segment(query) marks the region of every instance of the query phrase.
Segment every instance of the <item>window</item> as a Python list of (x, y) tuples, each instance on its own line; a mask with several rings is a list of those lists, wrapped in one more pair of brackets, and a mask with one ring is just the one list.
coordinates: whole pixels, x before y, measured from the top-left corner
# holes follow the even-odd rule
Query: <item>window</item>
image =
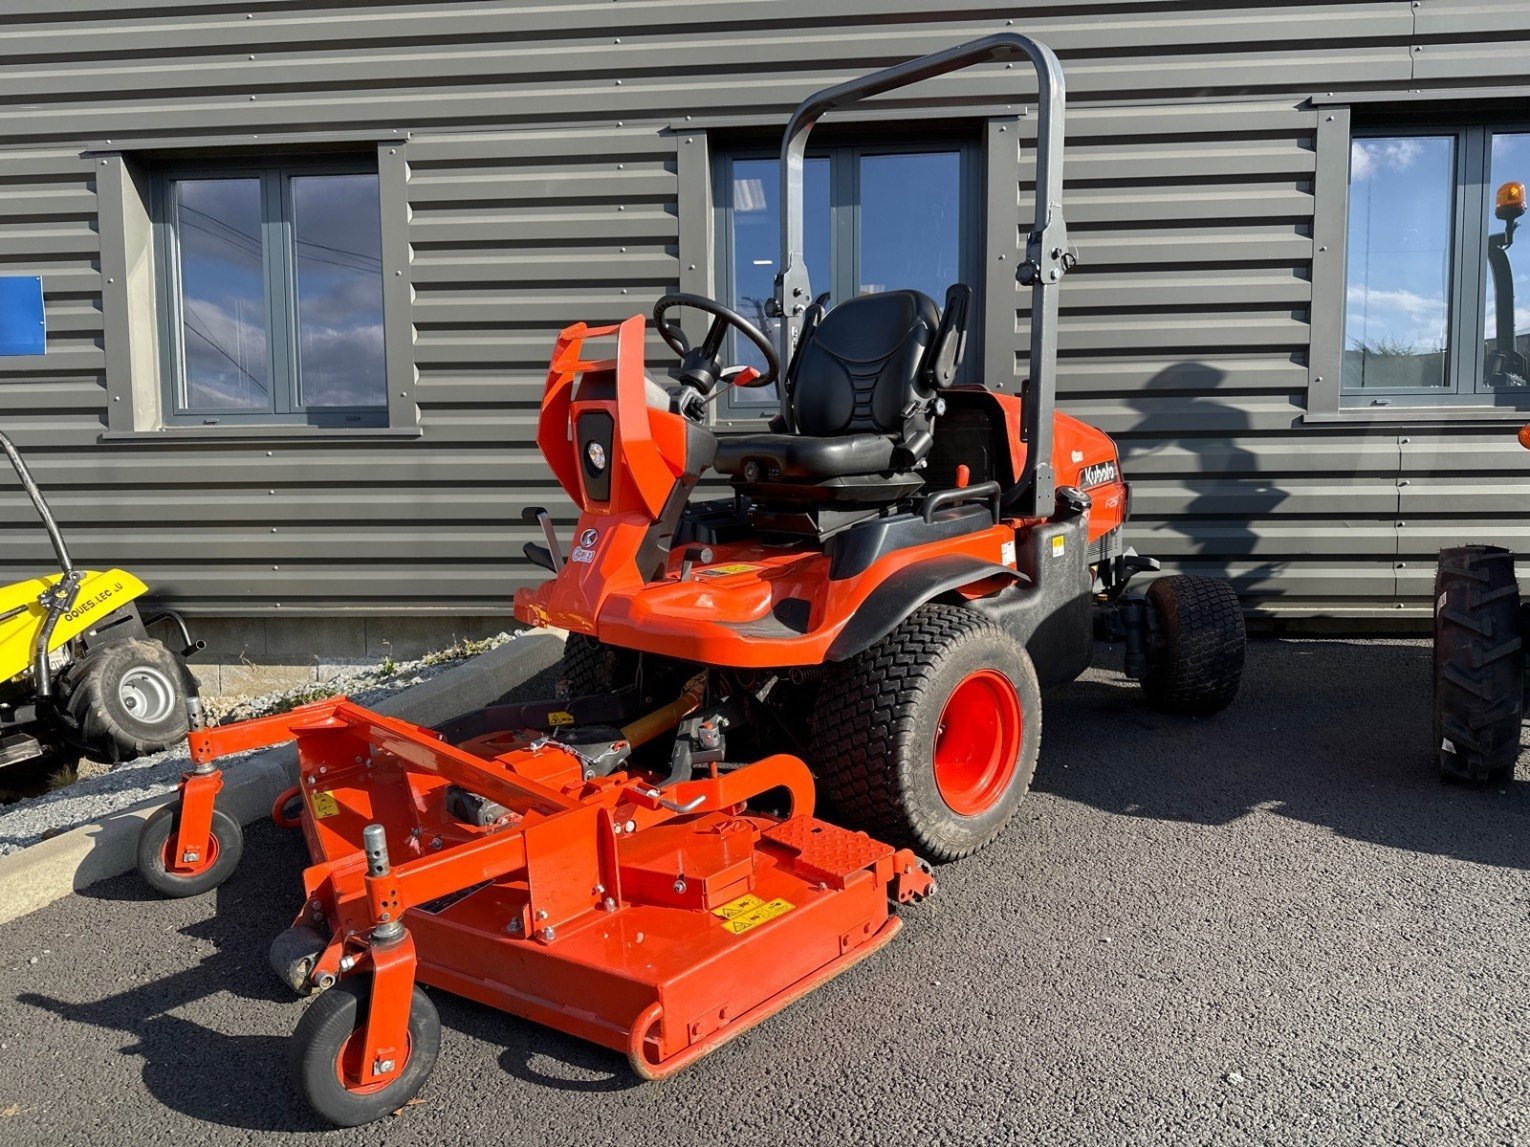
[(1516, 246), (1508, 212), (1497, 209), (1497, 189), (1507, 182), (1530, 180), (1530, 134), (1478, 125), (1437, 131), (1356, 133), (1350, 145), (1348, 230), (1341, 393), (1344, 406), (1519, 405), (1530, 399), (1524, 355), (1530, 350), (1530, 241)]
[[(804, 168), (805, 256), (815, 294), (829, 293), (829, 304), (859, 294), (913, 288), (941, 303), (950, 284), (971, 281), (978, 256), (971, 250), (975, 149), (960, 143), (831, 148), (809, 152)], [(768, 334), (775, 334), (780, 321), (765, 317), (765, 304), (772, 298), (780, 251), (779, 159), (770, 154), (741, 152), (722, 156), (719, 174), (719, 295)], [(779, 399), (774, 387), (729, 390), (724, 394), (725, 416), (762, 416), (774, 413)], [(746, 341), (732, 335), (731, 361), (761, 366), (760, 356)]]
[(384, 348), (382, 235), (377, 172), (329, 165), (211, 171), (192, 168), (164, 173), (159, 180), (156, 219), (162, 292), (160, 310), (165, 380), (164, 421), (168, 424), (304, 423), (337, 426), (375, 426), (387, 423), (388, 387)]

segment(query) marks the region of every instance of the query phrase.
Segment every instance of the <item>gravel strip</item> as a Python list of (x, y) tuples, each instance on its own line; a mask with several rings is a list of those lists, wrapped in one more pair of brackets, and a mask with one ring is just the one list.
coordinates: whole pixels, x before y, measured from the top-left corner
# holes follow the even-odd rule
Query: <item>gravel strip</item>
[[(190, 762), (184, 743), (176, 748), (111, 768), (82, 761), (80, 780), (67, 787), (0, 807), (0, 857), (79, 825), (94, 823), (146, 799), (173, 791)], [(383, 666), (350, 670), (326, 681), (247, 698), (222, 698), (212, 707), (220, 723), (279, 711), (341, 693), (364, 706), (373, 706), (388, 697), (426, 681), (480, 653), (513, 639), (504, 632), (483, 643), (473, 643), (472, 652), (453, 657), (450, 650), (414, 661)]]

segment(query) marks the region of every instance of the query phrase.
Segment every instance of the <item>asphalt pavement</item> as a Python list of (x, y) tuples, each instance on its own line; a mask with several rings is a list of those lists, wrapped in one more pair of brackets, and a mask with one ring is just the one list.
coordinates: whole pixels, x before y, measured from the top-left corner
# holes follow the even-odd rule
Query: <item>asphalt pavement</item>
[[(830, 1144), (1527, 1144), (1530, 1126), (1530, 756), (1512, 782), (1477, 791), (1439, 783), (1428, 752), (1429, 652), (1417, 642), (1266, 640), (1252, 644), (1244, 693), (1229, 712), (1206, 721), (1165, 717), (1143, 707), (1133, 685), (1099, 671), (1048, 696), (1037, 785), (1004, 838), (974, 859), (941, 870), (938, 895), (904, 912), (904, 933), (881, 953), (668, 1082), (640, 1083), (618, 1055), (435, 991), (444, 1029), (441, 1057), (417, 1104), (373, 1127), (325, 1134), (325, 1143)], [(309, 1138), (320, 1131), (286, 1076), (287, 1041), (304, 1005), (275, 984), (264, 951), (300, 904), (301, 841), (263, 822), (249, 828), (243, 867), (221, 891), (189, 902), (151, 899), (132, 875), (103, 883), (0, 929), (0, 1144), (217, 1143)]]

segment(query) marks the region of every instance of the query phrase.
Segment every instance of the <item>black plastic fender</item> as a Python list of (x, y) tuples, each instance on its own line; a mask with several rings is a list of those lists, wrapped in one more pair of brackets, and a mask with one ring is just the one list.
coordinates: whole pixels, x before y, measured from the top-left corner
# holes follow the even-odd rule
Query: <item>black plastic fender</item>
[(892, 574), (871, 592), (830, 645), (826, 659), (834, 662), (846, 660), (863, 651), (892, 631), (917, 608), (945, 594), (974, 583), (998, 576), (1007, 577), (1012, 583), (1030, 581), (1026, 575), (1008, 566), (964, 555), (948, 555), (906, 567)]

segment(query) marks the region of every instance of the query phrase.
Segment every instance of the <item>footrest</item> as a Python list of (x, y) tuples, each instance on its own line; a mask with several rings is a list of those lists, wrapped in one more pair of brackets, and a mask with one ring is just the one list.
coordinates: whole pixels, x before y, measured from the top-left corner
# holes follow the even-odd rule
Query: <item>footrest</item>
[(808, 816), (797, 816), (763, 833), (762, 840), (786, 850), (789, 855), (788, 865), (806, 881), (823, 883), (836, 890), (845, 888), (847, 880), (856, 873), (873, 867), (894, 853), (892, 847), (859, 832), (854, 832)]

